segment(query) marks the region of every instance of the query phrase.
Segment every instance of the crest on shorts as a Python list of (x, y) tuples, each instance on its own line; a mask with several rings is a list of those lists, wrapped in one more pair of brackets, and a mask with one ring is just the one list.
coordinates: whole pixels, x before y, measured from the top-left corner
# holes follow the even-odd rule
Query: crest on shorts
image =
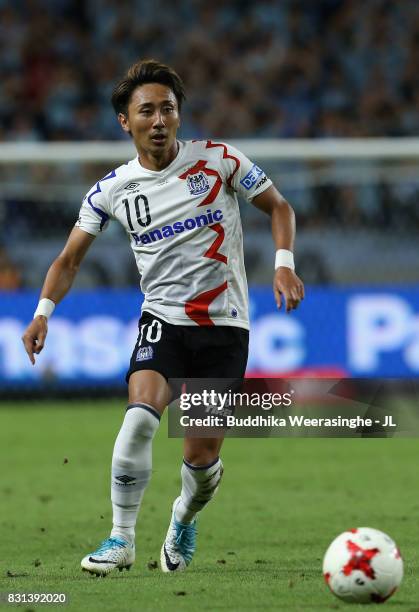
[(137, 352), (136, 361), (144, 361), (149, 360), (153, 358), (153, 347), (149, 346), (144, 346), (146, 347), (140, 347)]
[(210, 188), (208, 180), (204, 172), (200, 171), (198, 173), (192, 174), (187, 177), (187, 184), (191, 195), (200, 195), (207, 192)]

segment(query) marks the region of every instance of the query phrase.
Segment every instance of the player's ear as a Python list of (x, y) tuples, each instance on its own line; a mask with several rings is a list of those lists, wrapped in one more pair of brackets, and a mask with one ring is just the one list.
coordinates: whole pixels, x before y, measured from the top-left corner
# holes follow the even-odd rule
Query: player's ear
[(118, 120), (123, 130), (128, 133), (132, 133), (130, 131), (128, 116), (123, 113), (118, 113)]

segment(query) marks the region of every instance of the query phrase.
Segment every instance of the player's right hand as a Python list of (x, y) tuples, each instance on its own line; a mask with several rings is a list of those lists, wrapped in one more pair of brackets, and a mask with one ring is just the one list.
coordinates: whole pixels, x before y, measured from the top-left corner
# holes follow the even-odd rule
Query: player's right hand
[(48, 330), (47, 318), (39, 314), (28, 326), (22, 338), (23, 343), (26, 351), (33, 366), (35, 363), (35, 359), (34, 354), (39, 354), (43, 349)]

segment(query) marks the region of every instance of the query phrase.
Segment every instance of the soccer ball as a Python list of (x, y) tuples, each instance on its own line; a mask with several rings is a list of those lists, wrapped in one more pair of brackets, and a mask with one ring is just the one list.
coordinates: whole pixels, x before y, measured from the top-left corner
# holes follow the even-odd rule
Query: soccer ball
[(395, 543), (387, 534), (375, 529), (363, 527), (346, 531), (338, 536), (330, 545), (326, 552), (323, 562), (323, 574), (327, 584), (334, 595), (346, 602), (359, 603), (380, 603), (386, 601), (396, 590), (402, 581), (403, 573), (403, 563), (400, 552)]

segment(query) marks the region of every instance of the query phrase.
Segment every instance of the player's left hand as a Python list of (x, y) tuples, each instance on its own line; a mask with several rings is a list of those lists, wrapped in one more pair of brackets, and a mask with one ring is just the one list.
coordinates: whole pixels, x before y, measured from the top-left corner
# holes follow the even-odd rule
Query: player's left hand
[(273, 288), (276, 302), (279, 309), (281, 308), (283, 298), (285, 301), (286, 312), (289, 312), (294, 309), (296, 309), (305, 296), (304, 285), (294, 271), (286, 267), (279, 267), (275, 272), (273, 284)]

